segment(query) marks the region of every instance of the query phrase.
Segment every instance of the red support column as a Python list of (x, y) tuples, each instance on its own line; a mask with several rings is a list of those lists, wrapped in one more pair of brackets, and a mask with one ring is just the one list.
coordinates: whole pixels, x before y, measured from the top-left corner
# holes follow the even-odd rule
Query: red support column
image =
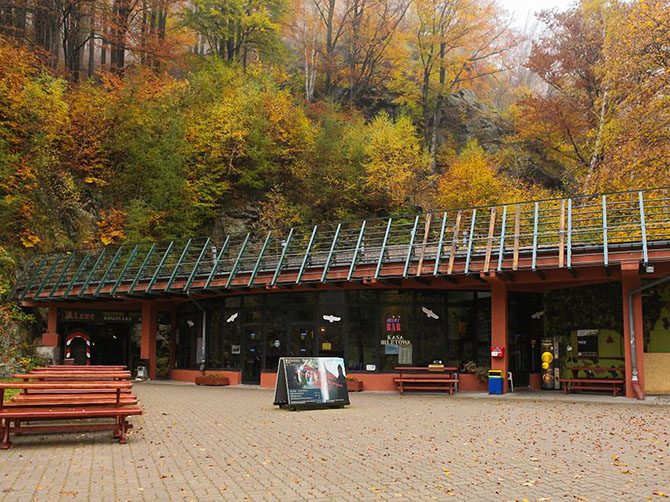
[[(639, 273), (639, 265), (636, 263), (628, 266), (626, 264), (622, 265), (622, 272), (623, 322), (625, 369), (625, 389), (626, 397), (632, 398), (636, 397), (633, 386), (632, 360), (631, 353), (631, 336), (629, 310), (629, 293), (641, 287), (641, 279)], [(641, 397), (644, 398), (644, 343), (642, 297), (640, 293), (636, 293), (632, 298), (633, 315), (635, 336), (635, 350), (638, 374), (639, 388), (641, 392)]]
[(170, 321), (171, 325), (169, 343), (169, 357), (168, 366), (170, 372), (175, 368), (176, 356), (176, 346), (177, 326), (177, 322), (176, 309), (173, 307), (171, 307), (170, 312)]
[(46, 347), (57, 347), (59, 339), (58, 332), (58, 307), (54, 306), (50, 306), (48, 309), (47, 330), (42, 335), (42, 345)]
[(500, 358), (491, 358), (491, 369), (501, 370), (503, 378), (503, 392), (508, 393), (508, 382), (507, 378), (509, 353), (508, 342), (508, 301), (507, 286), (505, 282), (497, 278), (490, 277), (492, 298), (491, 299), (491, 346), (498, 346), (504, 348), (504, 357)]
[(156, 379), (156, 345), (157, 323), (157, 311), (156, 304), (151, 301), (142, 301), (141, 322), (140, 359), (148, 360), (149, 366), (149, 379)]

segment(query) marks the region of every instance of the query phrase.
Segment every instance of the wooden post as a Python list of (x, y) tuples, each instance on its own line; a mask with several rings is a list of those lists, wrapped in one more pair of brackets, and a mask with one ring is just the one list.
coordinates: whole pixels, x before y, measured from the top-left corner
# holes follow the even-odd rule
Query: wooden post
[(48, 312), (47, 327), (46, 332), (42, 334), (42, 345), (46, 347), (57, 347), (59, 342), (58, 327), (58, 307), (54, 306), (49, 306)]

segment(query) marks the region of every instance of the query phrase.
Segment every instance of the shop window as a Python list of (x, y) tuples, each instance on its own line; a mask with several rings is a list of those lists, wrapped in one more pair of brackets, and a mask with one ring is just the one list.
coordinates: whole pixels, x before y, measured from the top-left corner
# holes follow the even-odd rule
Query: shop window
[(422, 365), (427, 365), (435, 361), (441, 361), (444, 363), (447, 359), (445, 339), (446, 332), (445, 328), (446, 324), (444, 310), (444, 303), (427, 302), (419, 300), (416, 304), (414, 316), (415, 318), (414, 330), (416, 342), (413, 364)]
[(377, 306), (369, 304), (358, 304), (352, 301), (347, 308), (347, 318), (348, 332), (346, 356), (347, 369), (357, 371), (373, 370), (377, 369), (377, 352), (379, 345), (377, 326)]
[(401, 365), (412, 365), (414, 360), (414, 355), (416, 348), (416, 341), (413, 336), (413, 322), (412, 309), (410, 305), (388, 305), (382, 306), (380, 311), (381, 329), (379, 344), (380, 345), (379, 368), (382, 371), (393, 371), (396, 366)]
[(464, 362), (476, 360), (476, 349), (472, 334), (473, 329), (475, 322), (475, 315), (474, 305), (475, 293), (466, 291), (455, 291), (448, 294), (447, 317), (447, 325), (446, 354), (444, 363), (450, 366), (459, 366)]
[(207, 343), (208, 361), (208, 367), (215, 369), (239, 369), (241, 348), (240, 347), (240, 330), (239, 309), (219, 309), (209, 312), (209, 331)]

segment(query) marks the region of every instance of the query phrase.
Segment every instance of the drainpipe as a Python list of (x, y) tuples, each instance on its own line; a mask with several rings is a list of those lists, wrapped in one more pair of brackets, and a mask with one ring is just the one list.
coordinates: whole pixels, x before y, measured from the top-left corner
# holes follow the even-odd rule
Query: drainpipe
[(631, 359), (632, 377), (632, 386), (636, 399), (643, 400), (645, 396), (639, 385), (639, 381), (635, 337), (635, 328), (633, 302), (633, 296), (662, 283), (670, 281), (670, 277), (666, 277), (652, 282), (628, 293), (628, 305), (629, 323)]
[(195, 300), (188, 293), (188, 297), (196, 306), (202, 313), (202, 339), (200, 359), (199, 367), (200, 371), (202, 371), (204, 376), (205, 366), (206, 342), (206, 331), (207, 311)]

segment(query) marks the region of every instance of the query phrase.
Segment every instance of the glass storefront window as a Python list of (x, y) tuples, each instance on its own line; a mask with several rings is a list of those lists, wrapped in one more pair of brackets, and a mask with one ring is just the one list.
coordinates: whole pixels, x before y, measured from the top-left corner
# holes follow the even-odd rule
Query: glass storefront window
[[(481, 364), (488, 361), (490, 341), (490, 293), (466, 291), (444, 291), (380, 290), (367, 289), (359, 291), (334, 291), (303, 293), (277, 293), (208, 300), (207, 352), (209, 369), (241, 369), (246, 383), (255, 383), (262, 371), (275, 371), (281, 356), (344, 356), (348, 371), (392, 371), (397, 365), (427, 365), (437, 360), (454, 367), (471, 360)], [(178, 348), (177, 365), (181, 368), (197, 368), (201, 313), (191, 305), (184, 305), (178, 312)]]

